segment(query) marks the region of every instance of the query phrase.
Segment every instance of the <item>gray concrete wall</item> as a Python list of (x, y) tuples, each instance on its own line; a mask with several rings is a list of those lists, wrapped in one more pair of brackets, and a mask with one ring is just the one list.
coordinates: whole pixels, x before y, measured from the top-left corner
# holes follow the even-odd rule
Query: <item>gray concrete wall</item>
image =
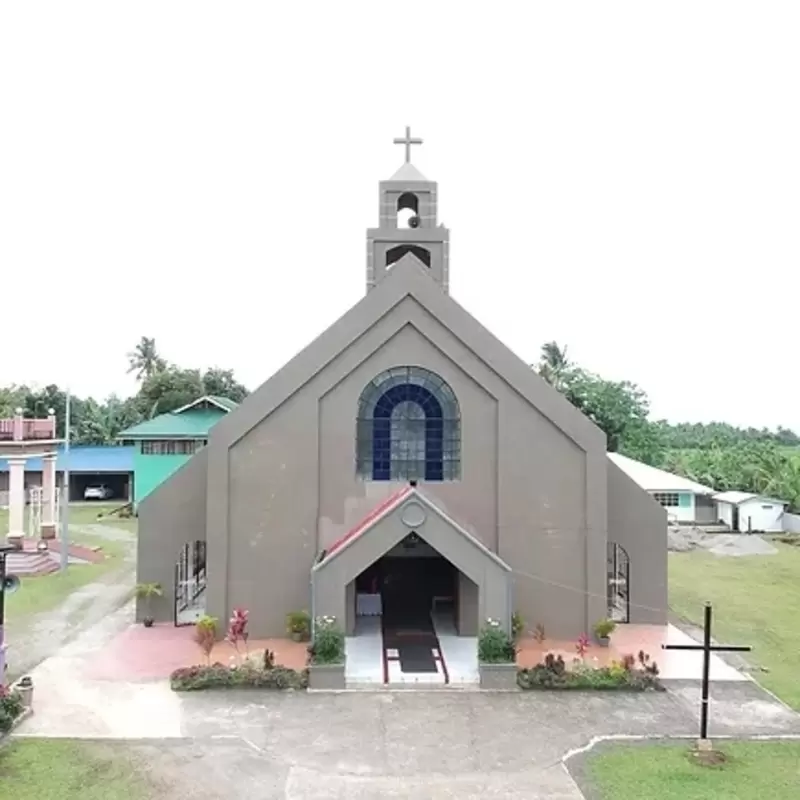
[[(159, 486), (140, 503), (138, 513), (137, 566), (137, 583), (161, 583), (164, 597), (151, 599), (150, 609), (156, 621), (172, 621), (174, 617), (174, 571), (182, 546), (187, 542), (206, 541), (206, 521), (205, 506), (207, 454), (205, 449), (200, 451), (166, 481)], [(207, 567), (208, 580), (221, 580), (214, 564), (209, 563)], [(141, 603), (137, 602), (136, 618), (139, 622), (146, 613)]]
[(458, 576), (457, 619), (457, 628), (460, 636), (477, 636), (479, 632), (479, 627), (482, 623), (479, 614), (479, 590), (477, 585), (460, 571)]
[(452, 385), (461, 406), (463, 437), (462, 481), (426, 485), (451, 515), (514, 568), (516, 606), (530, 626), (541, 622), (551, 636), (576, 637), (605, 613), (606, 507), (607, 501), (605, 435), (442, 291), (412, 257), (406, 257), (357, 305), (214, 428), (208, 445), (208, 528), (215, 533), (208, 542), (210, 612), (224, 619), (235, 604), (250, 608), (252, 636), (282, 636), (286, 612), (309, 607), (309, 570), (321, 545), (332, 542), (352, 521), (347, 510), (368, 509), (395, 487), (358, 480), (355, 475), (355, 420), (358, 394), (369, 379), (391, 366), (418, 364), (438, 372)]
[(629, 555), (630, 572), (629, 579), (630, 623), (666, 624), (668, 599), (667, 590), (667, 515), (665, 509), (635, 483), (609, 459), (608, 470), (609, 503), (608, 508), (608, 540), (620, 544)]

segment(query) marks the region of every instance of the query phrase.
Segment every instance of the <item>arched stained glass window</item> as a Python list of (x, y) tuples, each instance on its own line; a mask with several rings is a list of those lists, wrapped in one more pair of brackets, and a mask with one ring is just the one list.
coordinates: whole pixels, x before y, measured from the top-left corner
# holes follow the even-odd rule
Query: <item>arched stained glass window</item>
[(364, 388), (359, 400), (357, 423), (357, 472), (363, 479), (380, 481), (421, 479), (431, 481), (459, 480), (461, 469), (461, 437), (459, 404), (450, 386), (436, 374), (421, 366), (394, 367), (378, 375)]

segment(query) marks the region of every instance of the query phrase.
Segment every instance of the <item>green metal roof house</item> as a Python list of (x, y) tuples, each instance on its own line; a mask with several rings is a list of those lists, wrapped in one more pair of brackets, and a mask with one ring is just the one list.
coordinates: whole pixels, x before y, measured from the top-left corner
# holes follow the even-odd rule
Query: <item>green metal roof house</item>
[(174, 411), (162, 414), (121, 432), (118, 438), (134, 445), (133, 467), (134, 471), (134, 508), (145, 497), (185, 463), (196, 452), (207, 444), (210, 430), (221, 419), (237, 406), (235, 402), (227, 398), (208, 395), (200, 398)]

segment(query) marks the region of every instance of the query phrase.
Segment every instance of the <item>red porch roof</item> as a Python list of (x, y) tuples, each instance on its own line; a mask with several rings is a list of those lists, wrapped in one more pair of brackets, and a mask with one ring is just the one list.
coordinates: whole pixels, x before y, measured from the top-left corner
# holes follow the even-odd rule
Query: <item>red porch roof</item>
[(356, 537), (370, 526), (372, 522), (395, 507), (414, 491), (412, 486), (404, 486), (388, 496), (377, 505), (352, 528), (328, 547), (324, 554), (324, 558), (328, 558), (333, 553), (340, 548), (347, 542)]

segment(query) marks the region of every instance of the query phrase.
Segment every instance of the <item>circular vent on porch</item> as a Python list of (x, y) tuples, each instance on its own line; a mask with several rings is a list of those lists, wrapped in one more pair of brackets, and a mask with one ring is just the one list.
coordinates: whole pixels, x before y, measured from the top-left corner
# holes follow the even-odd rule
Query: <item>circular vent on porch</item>
[(426, 521), (426, 513), (423, 507), (419, 503), (411, 502), (404, 506), (401, 512), (401, 520), (408, 528), (415, 528), (420, 526)]

